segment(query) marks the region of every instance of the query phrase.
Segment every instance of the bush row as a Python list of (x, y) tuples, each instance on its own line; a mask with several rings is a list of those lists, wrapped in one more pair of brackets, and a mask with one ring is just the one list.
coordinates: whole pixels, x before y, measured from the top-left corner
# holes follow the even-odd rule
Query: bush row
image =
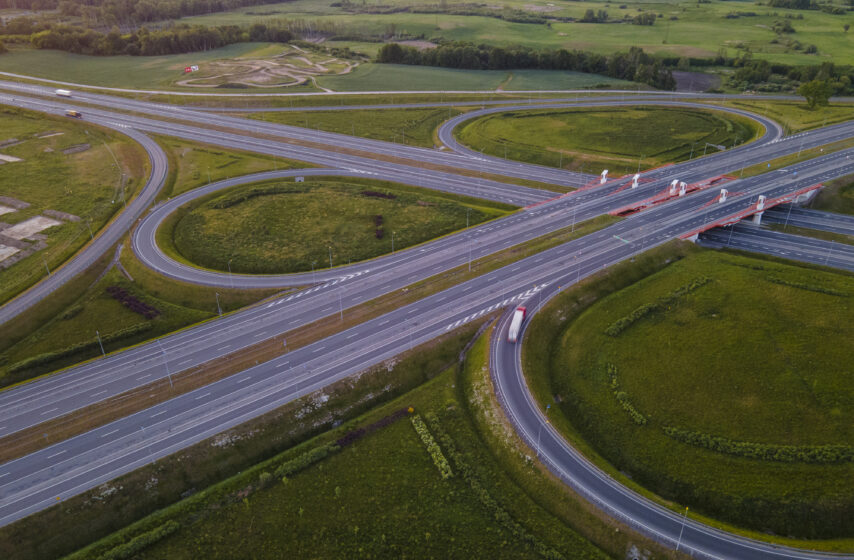
[(142, 301), (122, 287), (113, 285), (106, 288), (106, 292), (128, 309), (145, 317), (146, 319), (150, 320), (160, 315), (160, 311), (156, 308)]
[(281, 464), (275, 469), (274, 474), (277, 478), (283, 479), (297, 473), (322, 460), (331, 454), (337, 452), (341, 448), (335, 443), (329, 443), (312, 449), (296, 457)]
[(411, 417), (411, 422), (415, 430), (418, 434), (424, 444), (434, 463), (440, 472), (442, 478), (447, 479), (453, 477), (453, 472), (450, 465), (433, 437), (419, 415), (416, 414)]
[(768, 277), (767, 280), (773, 283), (804, 290), (840, 297), (849, 297), (848, 293), (821, 286), (808, 284), (804, 283), (794, 282), (775, 277)]
[(735, 456), (761, 460), (791, 463), (797, 462), (821, 464), (849, 462), (854, 461), (854, 446), (848, 445), (836, 445), (802, 446), (767, 444), (737, 441), (700, 432), (685, 430), (670, 426), (663, 428), (666, 435), (680, 442), (717, 452)]
[(709, 283), (712, 279), (708, 277), (698, 277), (688, 284), (682, 286), (652, 303), (645, 304), (637, 308), (628, 315), (619, 319), (610, 325), (605, 331), (606, 334), (613, 337), (617, 336), (634, 323), (647, 315), (657, 311), (693, 291)]
[(134, 557), (137, 553), (177, 531), (180, 527), (179, 523), (173, 520), (170, 520), (156, 528), (141, 534), (135, 537), (126, 543), (121, 544), (111, 549), (99, 557), (99, 560), (122, 560)]
[(620, 390), (617, 375), (617, 369), (614, 364), (608, 363), (608, 369), (611, 389), (615, 397), (625, 411), (627, 411), (635, 424), (640, 425), (645, 425), (647, 421), (646, 417), (635, 408), (626, 392)]
[[(61, 350), (39, 354), (13, 364), (8, 371), (12, 374), (42, 366), (59, 359), (65, 358), (79, 352), (84, 352), (100, 348), (97, 338), (93, 340), (76, 344)], [(146, 331), (153, 327), (150, 323), (143, 322), (115, 332), (105, 336), (101, 339), (104, 344)]]
[(455, 446), (454, 442), (441, 425), (437, 416), (429, 411), (425, 416), (431, 428), (453, 461), (458, 471), (482, 504), (492, 515), (496, 521), (516, 537), (528, 543), (536, 553), (545, 558), (553, 560), (564, 559), (563, 555), (529, 532), (510, 515), (489, 493), (477, 477), (475, 472)]

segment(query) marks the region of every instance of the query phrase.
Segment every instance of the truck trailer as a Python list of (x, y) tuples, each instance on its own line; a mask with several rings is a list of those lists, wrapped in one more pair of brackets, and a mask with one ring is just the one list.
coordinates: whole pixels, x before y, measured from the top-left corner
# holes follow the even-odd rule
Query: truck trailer
[(516, 343), (519, 335), (520, 329), (526, 314), (526, 308), (522, 306), (518, 306), (514, 312), (508, 331), (508, 342), (512, 343)]
[(72, 97), (72, 95), (71, 91), (63, 89), (59, 89), (55, 90), (55, 95), (63, 97)]

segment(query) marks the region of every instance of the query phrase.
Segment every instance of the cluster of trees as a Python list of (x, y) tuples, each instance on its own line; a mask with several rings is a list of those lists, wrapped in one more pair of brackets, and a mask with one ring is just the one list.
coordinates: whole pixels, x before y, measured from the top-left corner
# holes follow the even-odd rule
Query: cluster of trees
[[(768, 6), (780, 8), (806, 10), (818, 10), (837, 15), (842, 15), (846, 13), (845, 8), (833, 5), (831, 2), (820, 3), (815, 0), (768, 0)], [(854, 0), (847, 0), (848, 6), (854, 6)]]
[(662, 61), (647, 54), (639, 47), (631, 47), (628, 52), (604, 55), (582, 51), (569, 51), (565, 49), (537, 51), (525, 46), (501, 47), (460, 42), (451, 42), (423, 51), (394, 43), (385, 44), (379, 51), (376, 62), (478, 70), (483, 69), (533, 69), (575, 71), (601, 74), (620, 79), (631, 80), (647, 84), (660, 89), (673, 90), (676, 84), (671, 71), (663, 66)]
[[(824, 62), (818, 65), (808, 65), (794, 66), (754, 59), (746, 53), (741, 57), (728, 60), (728, 65), (737, 68), (730, 79), (730, 84), (743, 89), (752, 88), (763, 91), (796, 91), (803, 95), (798, 88), (807, 83), (817, 81), (825, 85), (817, 90), (814, 85), (804, 91), (816, 92), (821, 95), (809, 95), (821, 105), (824, 91), (830, 91), (828, 97), (834, 95), (854, 95), (854, 65), (836, 65), (830, 62)], [(812, 104), (808, 97), (808, 103)]]
[(54, 49), (82, 54), (99, 55), (162, 55), (203, 51), (235, 43), (253, 41), (288, 42), (294, 37), (287, 29), (257, 24), (247, 28), (231, 26), (205, 27), (182, 24), (162, 30), (149, 30), (143, 27), (133, 33), (123, 34), (115, 27), (110, 32), (105, 34), (91, 29), (61, 25), (56, 25), (35, 33), (31, 37), (32, 45), (40, 49)]

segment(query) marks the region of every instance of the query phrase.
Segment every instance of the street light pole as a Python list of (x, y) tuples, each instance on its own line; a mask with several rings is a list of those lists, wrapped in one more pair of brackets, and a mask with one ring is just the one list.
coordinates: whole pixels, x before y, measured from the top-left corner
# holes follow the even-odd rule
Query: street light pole
[(218, 312), (219, 316), (222, 316), (222, 312), (219, 300), (219, 296), (218, 292), (215, 292), (215, 294), (217, 305)]
[(170, 388), (174, 388), (171, 376), (169, 369), (167, 356), (163, 347), (160, 339), (157, 340), (158, 345), (163, 355), (165, 368), (166, 368), (167, 376), (169, 380), (170, 384)]
[(329, 254), (330, 270), (333, 266), (332, 263), (332, 259), (331, 246), (328, 246)]
[(230, 264), (233, 259), (229, 259), (228, 264), (228, 269), (230, 281), (231, 288), (234, 289), (234, 285), (232, 272), (231, 269)]
[(681, 544), (681, 540), (684, 529), (688, 511), (688, 507), (686, 505), (685, 511), (683, 516), (683, 520), (675, 550), (678, 551)]
[(394, 246), (395, 231), (393, 231), (392, 234), (392, 253), (393, 255), (395, 251)]

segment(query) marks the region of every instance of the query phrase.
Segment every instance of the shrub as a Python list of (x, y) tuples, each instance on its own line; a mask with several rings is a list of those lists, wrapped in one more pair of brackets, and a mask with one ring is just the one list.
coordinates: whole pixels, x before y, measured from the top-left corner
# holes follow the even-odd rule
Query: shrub
[(384, 193), (376, 191), (367, 190), (361, 191), (361, 195), (368, 197), (372, 197), (388, 199), (396, 199), (397, 197), (396, 195), (389, 193)]
[(453, 472), (439, 445), (438, 445), (419, 415), (413, 415), (410, 419), (413, 426), (424, 444), (434, 463), (438, 469), (442, 478), (447, 479), (453, 477)]
[(116, 286), (110, 286), (106, 288), (106, 292), (123, 305), (130, 310), (141, 315), (150, 320), (160, 315), (160, 311), (154, 307), (143, 302), (123, 288)]
[(614, 395), (617, 400), (621, 404), (622, 408), (628, 412), (633, 422), (638, 425), (645, 425), (647, 421), (646, 417), (635, 408), (626, 392), (620, 390), (617, 374), (617, 369), (614, 364), (608, 363), (608, 371), (610, 379), (610, 386)]
[(141, 534), (135, 537), (126, 543), (117, 546), (100, 556), (98, 560), (122, 560), (136, 556), (139, 552), (175, 532), (180, 528), (180, 524), (173, 520), (171, 520), (150, 531)]

